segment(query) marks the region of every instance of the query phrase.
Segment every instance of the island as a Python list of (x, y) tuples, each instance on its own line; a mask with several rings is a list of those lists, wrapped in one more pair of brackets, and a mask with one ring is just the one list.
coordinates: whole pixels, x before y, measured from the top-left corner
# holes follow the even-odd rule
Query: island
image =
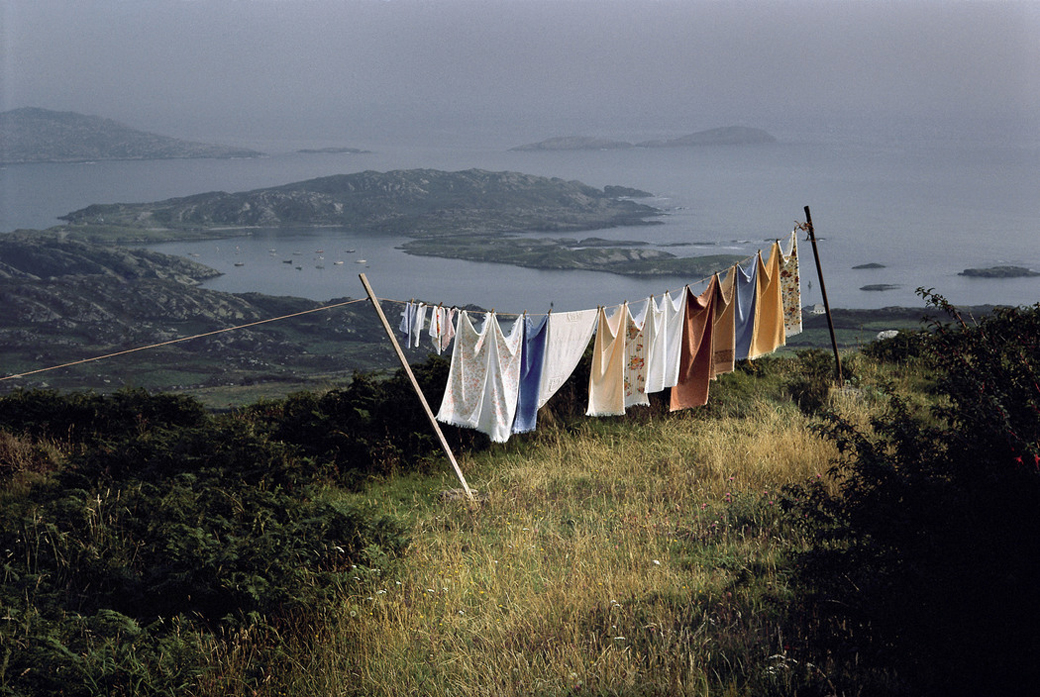
[(637, 145), (644, 148), (705, 146), (712, 145), (748, 145), (776, 143), (776, 138), (764, 130), (753, 128), (737, 126), (728, 126), (698, 132), (672, 139), (643, 141)]
[(873, 262), (858, 265), (851, 267), (854, 270), (868, 270), (886, 268), (885, 265), (879, 263)]
[(898, 289), (901, 286), (893, 284), (870, 284), (860, 287), (860, 291), (879, 292)]
[(0, 164), (15, 164), (45, 162), (84, 162), (108, 160), (184, 159), (189, 158), (253, 158), (264, 155), (254, 150), (194, 142), (137, 130), (113, 120), (70, 112), (62, 112), (32, 107), (27, 107), (0, 113)]
[(582, 136), (565, 136), (550, 138), (539, 142), (522, 145), (510, 148), (510, 151), (559, 151), (582, 150), (603, 150), (622, 149), (634, 147), (633, 144), (627, 142), (601, 138)]
[(1033, 277), (1040, 276), (1040, 273), (1036, 272), (1024, 267), (1003, 265), (986, 268), (972, 268), (966, 269), (958, 274), (961, 276), (985, 278), (1004, 278)]
[(633, 144), (628, 142), (587, 136), (572, 136), (554, 137), (541, 141), (513, 147), (509, 151), (551, 151), (624, 149), (636, 147), (647, 148), (703, 146), (714, 145), (746, 145), (774, 143), (776, 138), (764, 130), (738, 126), (729, 126), (705, 130), (670, 139), (649, 140)]
[(303, 154), (370, 154), (372, 151), (350, 147), (327, 147), (323, 148), (318, 148), (314, 149), (310, 148), (300, 149), (296, 152)]
[(659, 209), (630, 200), (638, 190), (622, 189), (628, 196), (613, 195), (580, 182), (513, 172), (493, 172), (476, 169), (454, 172), (425, 169), (335, 175), (256, 190), (235, 193), (211, 192), (151, 203), (129, 204), (95, 204), (62, 216), (74, 233), (89, 234), (92, 229), (105, 229), (127, 241), (154, 241), (165, 231), (176, 231), (182, 238), (254, 228), (278, 228), (290, 226), (348, 226), (371, 233), (425, 237), (444, 235), (579, 231), (654, 224), (654, 218), (663, 214)]

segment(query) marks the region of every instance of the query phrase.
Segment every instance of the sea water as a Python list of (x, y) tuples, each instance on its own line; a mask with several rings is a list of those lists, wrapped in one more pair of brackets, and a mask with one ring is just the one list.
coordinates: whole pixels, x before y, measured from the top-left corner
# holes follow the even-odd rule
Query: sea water
[[(957, 275), (965, 269), (1011, 264), (1040, 270), (1040, 148), (1033, 144), (853, 142), (783, 137), (774, 145), (520, 153), (496, 146), (384, 147), (365, 154), (309, 154), (285, 152), (254, 160), (186, 160), (17, 165), (0, 168), (0, 231), (54, 226), (58, 216), (94, 203), (146, 202), (210, 191), (243, 191), (333, 174), (415, 168), (508, 170), (580, 181), (599, 188), (613, 184), (640, 188), (654, 195), (641, 201), (660, 209), (659, 224), (568, 234), (647, 242), (679, 255), (724, 254), (751, 255), (788, 236), (810, 206), (830, 304), (837, 307), (923, 306), (915, 288), (933, 288), (956, 304), (1030, 304), (1040, 301), (1040, 278), (982, 279)], [(150, 245), (153, 249), (193, 258), (223, 273), (204, 287), (233, 292), (254, 291), (324, 300), (365, 295), (357, 274), (364, 272), (380, 297), (479, 306), (510, 312), (581, 309), (636, 300), (688, 284), (701, 289), (704, 278), (633, 278), (600, 272), (535, 270), (505, 265), (411, 256), (398, 249), (407, 238), (368, 235), (346, 228), (293, 228), (219, 240)], [(803, 304), (821, 303), (820, 285), (810, 246), (799, 233)], [(868, 285), (896, 286), (888, 291), (861, 290)], [(853, 269), (868, 262), (884, 268)]]

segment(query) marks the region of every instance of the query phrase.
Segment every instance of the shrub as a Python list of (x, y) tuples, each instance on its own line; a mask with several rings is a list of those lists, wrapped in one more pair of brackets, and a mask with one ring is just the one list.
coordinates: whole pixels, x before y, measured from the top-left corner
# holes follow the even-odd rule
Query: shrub
[(801, 580), (809, 595), (819, 631), (817, 651), (832, 650), (840, 633), (866, 661), (896, 669), (913, 694), (973, 694), (1029, 691), (1040, 676), (1035, 660), (1040, 644), (1034, 625), (1040, 613), (1040, 516), (1040, 345), (1040, 307), (1001, 310), (971, 327), (941, 297), (924, 293), (935, 306), (951, 314), (953, 323), (936, 323), (925, 356), (935, 367), (940, 398), (932, 413), (915, 413), (905, 401), (893, 396), (887, 413), (874, 419), (865, 431), (832, 414), (820, 428), (844, 453), (834, 472), (844, 480), (840, 497), (829, 497), (818, 487), (794, 491), (789, 506), (802, 521), (807, 514), (818, 544), (802, 560)]
[[(161, 397), (152, 402), (137, 393), (132, 400), (68, 396), (69, 406), (48, 393), (45, 400), (68, 413), (90, 402), (96, 414), (124, 415), (132, 402), (141, 414), (167, 414), (164, 418), (138, 419), (136, 427), (121, 432), (99, 427), (93, 415), (81, 422), (94, 426), (75, 430), (86, 438), (48, 485), (39, 485), (0, 510), (1, 602), (7, 616), (0, 626), (0, 694), (129, 694), (155, 690), (177, 695), (196, 673), (205, 646), (238, 629), (286, 621), (307, 622), (353, 578), (352, 567), (400, 553), (406, 540), (397, 524), (344, 506), (323, 493), (323, 467), (259, 433), (248, 421), (234, 417), (196, 419), (192, 405), (176, 401), (173, 416), (167, 410), (171, 402)], [(201, 638), (186, 643), (177, 638), (182, 631)]]

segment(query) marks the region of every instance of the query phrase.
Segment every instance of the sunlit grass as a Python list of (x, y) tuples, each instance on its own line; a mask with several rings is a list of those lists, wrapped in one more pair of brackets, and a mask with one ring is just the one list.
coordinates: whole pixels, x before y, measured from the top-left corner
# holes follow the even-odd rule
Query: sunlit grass
[(407, 554), (384, 569), (358, 569), (340, 608), (330, 608), (328, 621), (303, 651), (308, 663), (272, 679), (272, 688), (295, 694), (443, 694), (468, 695), (591, 694), (717, 694), (762, 681), (761, 665), (784, 647), (774, 620), (787, 592), (785, 577), (788, 552), (802, 546), (798, 533), (781, 521), (775, 495), (783, 485), (825, 475), (833, 448), (813, 435), (804, 416), (789, 404), (762, 401), (749, 407), (754, 417), (709, 419), (696, 412), (657, 416), (637, 424), (627, 420), (582, 421), (573, 432), (550, 429), (522, 442), (462, 460), (470, 483), (486, 497), (478, 506), (440, 499), (435, 489), (454, 485), (415, 477), (392, 480), (358, 495), (364, 502), (412, 521), (412, 540)]

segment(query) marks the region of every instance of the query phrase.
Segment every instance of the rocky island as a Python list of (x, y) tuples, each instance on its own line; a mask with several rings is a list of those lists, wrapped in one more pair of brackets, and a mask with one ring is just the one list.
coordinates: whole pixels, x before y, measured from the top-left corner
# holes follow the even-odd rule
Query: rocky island
[(1009, 266), (1005, 265), (986, 268), (972, 268), (966, 269), (957, 275), (963, 276), (985, 278), (1004, 278), (1033, 277), (1040, 276), (1040, 273), (1036, 272), (1024, 267), (1016, 266)]
[(671, 139), (651, 140), (635, 143), (583, 136), (554, 137), (539, 142), (513, 147), (510, 151), (543, 151), (620, 149), (637, 147), (648, 148), (705, 146), (714, 145), (746, 145), (774, 143), (776, 138), (764, 130), (738, 126), (726, 126), (697, 132)]
[(193, 142), (137, 130), (113, 120), (70, 112), (61, 112), (38, 108), (27, 107), (0, 113), (0, 164), (12, 164), (42, 162), (83, 162), (107, 160), (130, 160), (208, 158), (249, 158), (262, 156), (262, 153), (246, 149)]
[(624, 197), (574, 181), (510, 172), (495, 172), (473, 169), (457, 172), (417, 169), (335, 175), (245, 192), (212, 192), (157, 202), (134, 204), (96, 204), (63, 216), (72, 232), (89, 235), (92, 228), (102, 228), (126, 241), (154, 241), (162, 231), (176, 231), (183, 237), (239, 229), (297, 226), (346, 226), (372, 233), (427, 237), (441, 235), (518, 233), (528, 231), (584, 231), (622, 226), (649, 225), (662, 211), (629, 199), (639, 190), (623, 188)]

